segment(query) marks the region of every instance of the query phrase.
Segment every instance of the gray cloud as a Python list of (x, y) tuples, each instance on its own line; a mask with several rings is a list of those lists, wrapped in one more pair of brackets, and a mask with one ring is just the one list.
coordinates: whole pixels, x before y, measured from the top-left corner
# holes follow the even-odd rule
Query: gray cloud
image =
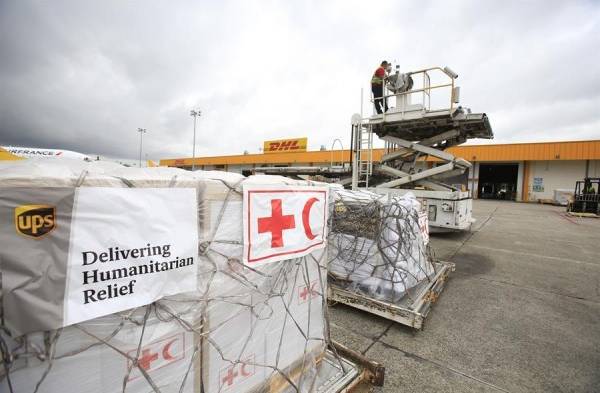
[(397, 60), (404, 71), (432, 65), (449, 65), (458, 72), (463, 104), (490, 115), (498, 142), (600, 138), (600, 74), (598, 70), (600, 41), (600, 3), (591, 1), (475, 2), (379, 2), (377, 8), (368, 2), (334, 1), (199, 2), (195, 1), (162, 2), (78, 1), (33, 2), (12, 0), (0, 2), (0, 143), (69, 149), (83, 152), (133, 158), (137, 157), (137, 127), (148, 128), (144, 151), (153, 159), (191, 155), (192, 121), (188, 111), (196, 106), (204, 112), (198, 123), (198, 153), (204, 155), (237, 154), (247, 149), (256, 153), (265, 139), (307, 135), (312, 149), (339, 137), (349, 146), (349, 117), (360, 109), (360, 88), (367, 94), (370, 75), (380, 59)]

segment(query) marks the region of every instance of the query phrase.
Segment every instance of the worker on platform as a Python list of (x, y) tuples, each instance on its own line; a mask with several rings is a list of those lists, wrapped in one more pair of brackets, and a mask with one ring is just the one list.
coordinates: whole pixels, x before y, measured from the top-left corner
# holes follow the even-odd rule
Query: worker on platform
[(388, 109), (387, 98), (384, 97), (384, 86), (385, 80), (389, 74), (389, 70), (391, 66), (388, 62), (384, 60), (374, 73), (371, 80), (371, 84), (372, 92), (374, 97), (374, 101), (375, 109), (378, 114), (382, 114), (385, 109), (386, 113)]

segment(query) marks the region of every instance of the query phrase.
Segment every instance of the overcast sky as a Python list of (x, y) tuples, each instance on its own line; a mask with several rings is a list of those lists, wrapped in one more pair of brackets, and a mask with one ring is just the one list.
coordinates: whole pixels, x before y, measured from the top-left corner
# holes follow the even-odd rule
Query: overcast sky
[(403, 71), (438, 65), (451, 67), (458, 73), (462, 105), (489, 115), (497, 142), (600, 139), (600, 1), (414, 1), (154, 1), (43, 1), (0, 0), (0, 144), (66, 149), (126, 158), (138, 157), (138, 127), (148, 128), (143, 149), (150, 159), (192, 156), (192, 120), (188, 111), (196, 107), (203, 111), (198, 123), (197, 155), (256, 153), (266, 139), (308, 136), (310, 150), (330, 145), (338, 137), (349, 147), (350, 115), (360, 111), (360, 88), (368, 92), (371, 74), (382, 59), (397, 61)]

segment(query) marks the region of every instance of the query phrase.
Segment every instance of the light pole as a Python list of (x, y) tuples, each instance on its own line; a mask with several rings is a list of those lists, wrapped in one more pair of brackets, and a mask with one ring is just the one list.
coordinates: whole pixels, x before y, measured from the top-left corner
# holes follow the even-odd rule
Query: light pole
[(193, 152), (192, 159), (193, 157), (192, 164), (192, 171), (196, 170), (195, 169), (195, 159), (196, 139), (196, 121), (198, 116), (201, 116), (201, 111), (199, 110), (190, 110), (190, 115), (194, 117), (193, 128)]
[(137, 131), (138, 132), (140, 133), (140, 138), (139, 157), (139, 166), (141, 169), (142, 155), (142, 148), (143, 138), (143, 134), (147, 132), (148, 131), (144, 128), (138, 128)]

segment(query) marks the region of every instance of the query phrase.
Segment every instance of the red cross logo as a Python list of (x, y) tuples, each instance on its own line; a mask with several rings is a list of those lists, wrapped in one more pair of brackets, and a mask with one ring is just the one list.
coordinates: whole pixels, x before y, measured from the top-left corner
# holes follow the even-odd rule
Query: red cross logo
[(158, 353), (154, 353), (149, 350), (151, 349), (143, 349), (142, 351), (142, 355), (143, 356), (138, 359), (138, 364), (141, 368), (145, 370), (149, 370), (152, 362), (158, 359)]
[[(138, 370), (131, 373), (128, 379), (130, 381), (138, 378), (143, 375), (139, 371), (153, 372), (155, 370), (168, 366), (185, 358), (186, 347), (185, 346), (185, 333), (179, 333), (174, 335), (160, 339), (154, 342), (146, 344), (141, 350), (138, 356), (138, 349), (134, 349), (127, 352), (127, 368), (134, 367)], [(137, 362), (135, 359), (137, 355)]]
[(295, 222), (294, 215), (283, 215), (282, 210), (282, 199), (273, 199), (271, 202), (271, 217), (264, 217), (258, 218), (258, 233), (271, 232), (271, 248), (276, 248), (284, 246), (282, 234), (284, 230), (295, 228)]
[(233, 366), (232, 368), (228, 369), (227, 374), (222, 380), (223, 385), (224, 383), (225, 385), (226, 382), (227, 386), (231, 386), (236, 376), (238, 376), (238, 373), (234, 371), (234, 370)]
[(314, 298), (318, 295), (318, 294), (315, 287), (316, 287), (317, 282), (315, 281), (310, 284), (310, 286), (306, 286), (302, 287), (299, 291), (299, 296), (302, 301), (302, 302), (306, 301), (309, 295)]
[(254, 366), (244, 363), (248, 361), (253, 361), (253, 356), (242, 363), (233, 365), (225, 370), (226, 369), (222, 369), (220, 373), (221, 382), (221, 386), (227, 389), (240, 380), (237, 378), (240, 377), (242, 381), (254, 374)]

